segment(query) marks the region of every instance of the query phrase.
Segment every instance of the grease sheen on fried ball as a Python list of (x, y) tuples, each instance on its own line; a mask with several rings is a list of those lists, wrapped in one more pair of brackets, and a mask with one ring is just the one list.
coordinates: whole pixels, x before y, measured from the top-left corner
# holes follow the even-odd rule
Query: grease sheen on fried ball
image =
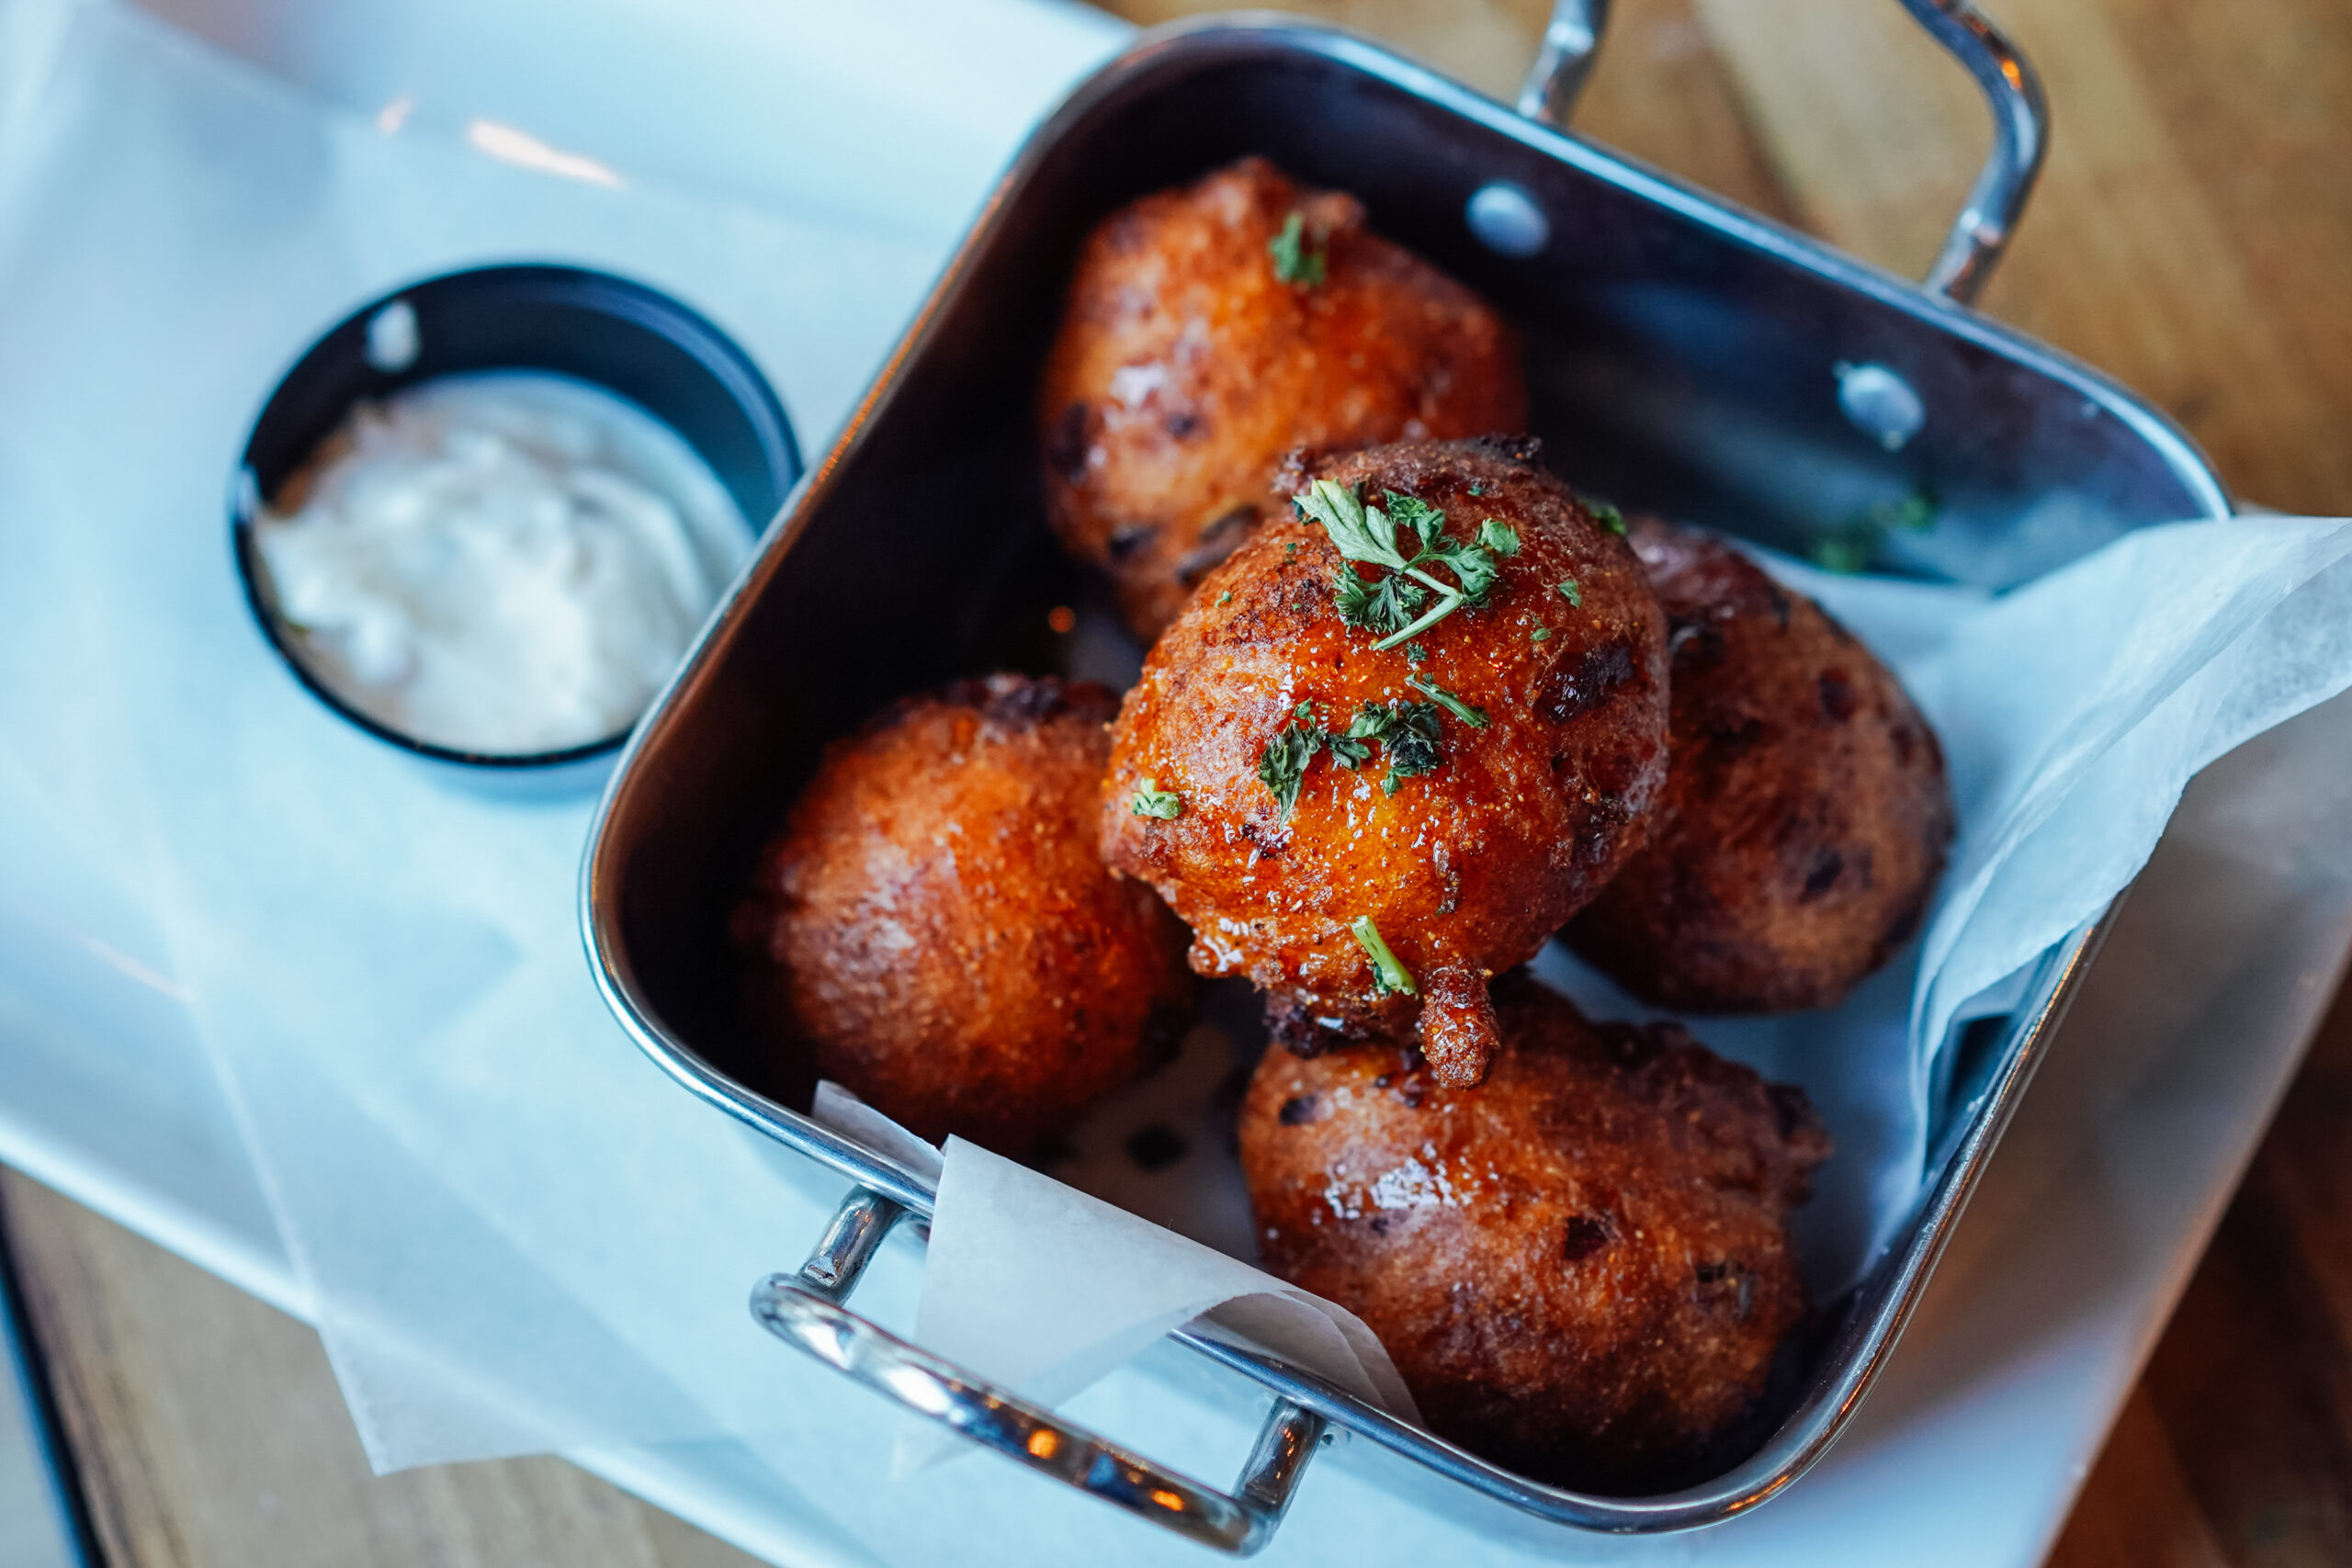
[(1015, 1157), (1170, 1049), (1191, 990), (1181, 927), (1146, 886), (1112, 877), (1096, 854), (1094, 818), (1116, 700), (1101, 686), (1001, 674), (900, 702), (827, 752), (780, 836), (763, 852), (736, 929), (785, 1049), (811, 1051), (817, 1069), (930, 1141), (958, 1134)]
[(1672, 626), (1670, 769), (1647, 845), (1566, 932), (1572, 945), (1647, 1001), (1688, 1011), (1778, 1011), (1833, 1006), (1909, 938), (1928, 902), (1954, 830), (1955, 818), (1939, 740), (1890, 671), (1813, 601), (1781, 586), (1736, 549), (1708, 534), (1643, 521), (1632, 535)]
[[(1119, 716), (1102, 818), (1104, 858), (1117, 870), (1152, 884), (1193, 929), (1192, 965), (1204, 975), (1247, 976), (1267, 994), (1282, 1037), (1296, 1050), (1332, 1035), (1419, 1040), (1444, 1082), (1476, 1083), (1496, 1042), (1487, 980), (1531, 957), (1634, 852), (1666, 769), (1665, 623), (1628, 546), (1601, 528), (1535, 460), (1532, 443), (1482, 440), (1391, 446), (1312, 464), (1295, 477), (1413, 497), (1445, 513), (1447, 537), (1472, 538), (1487, 518), (1510, 525), (1519, 536), (1484, 609), (1462, 609), (1408, 645), (1377, 651), (1378, 634), (1344, 624), (1333, 600), (1340, 557), (1321, 527), (1288, 516), (1267, 524), (1215, 573), (1149, 656)], [(1323, 728), (1344, 730), (1367, 708), (1416, 704), (1440, 737), (1442, 765), (1385, 789), (1392, 758), (1385, 744), (1352, 772), (1327, 750), (1310, 761), (1287, 818), (1260, 769), (1303, 703)], [(1366, 918), (1417, 981), (1419, 994), (1376, 994), (1374, 965), (1351, 927)], [(1171, 821), (1133, 816), (1128, 801), (1146, 777), (1182, 795), (1182, 814)], [(1484, 716), (1481, 728), (1428, 694), (1430, 683)]]
[(1777, 1348), (1806, 1310), (1787, 1218), (1829, 1151), (1826, 1135), (1803, 1093), (1711, 1055), (1675, 1025), (1595, 1024), (1521, 975), (1497, 988), (1505, 1045), (1482, 1088), (1448, 1090), (1393, 1045), (1359, 1045), (1307, 1060), (1270, 1049), (1244, 1100), (1239, 1148), (1268, 1269), (1358, 1314), (1388, 1350), (1432, 1430), (1515, 1472), (1546, 1482), (1621, 1493), (1663, 1490), (1696, 1480), (1736, 1456), (1723, 1450), (1765, 1392)]
[[(1146, 196), (1105, 220), (1083, 246), (1038, 398), (1048, 515), (1068, 548), (1111, 573), (1124, 615), (1147, 644), (1174, 617), (1198, 581), (1270, 510), (1266, 486), (1283, 455), (1298, 445), (1340, 449), (1400, 439), (1446, 438), (1523, 428), (1526, 400), (1515, 335), (1475, 293), (1366, 227), (1363, 206), (1349, 195), (1296, 186), (1261, 158), (1246, 158), (1188, 186)], [(1280, 278), (1268, 246), (1297, 213), (1304, 256), (1323, 258), (1321, 281)]]

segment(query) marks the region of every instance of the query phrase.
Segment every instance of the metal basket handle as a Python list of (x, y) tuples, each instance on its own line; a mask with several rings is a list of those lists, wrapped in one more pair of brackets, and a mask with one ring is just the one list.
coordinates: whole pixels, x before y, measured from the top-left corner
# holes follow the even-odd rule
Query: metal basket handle
[(1275, 1400), (1231, 1495), (1146, 1460), (921, 1349), (846, 1308), (844, 1304), (879, 1246), (906, 1210), (893, 1201), (859, 1188), (847, 1196), (797, 1275), (772, 1275), (753, 1290), (751, 1305), (755, 1319), (780, 1338), (865, 1385), (1006, 1457), (1195, 1542), (1238, 1556), (1253, 1555), (1272, 1539), (1327, 1427), (1324, 1418), (1285, 1400)]
[[(2049, 107), (2039, 76), (2020, 51), (1994, 23), (1965, 0), (1901, 0), (1905, 6), (1974, 77), (1986, 97), (1996, 130), (1988, 157), (1923, 283), (1928, 289), (1964, 304), (1974, 299), (2006, 249), (2039, 175), (2049, 141)], [(1550, 23), (1517, 104), (1521, 114), (1561, 128), (1589, 74), (1607, 17), (1610, 0), (1556, 0)]]

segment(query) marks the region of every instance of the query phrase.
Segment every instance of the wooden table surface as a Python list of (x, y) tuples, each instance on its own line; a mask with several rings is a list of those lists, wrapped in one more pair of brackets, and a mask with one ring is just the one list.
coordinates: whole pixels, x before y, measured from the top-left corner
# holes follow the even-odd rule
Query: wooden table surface
[[(2180, 418), (2239, 495), (2294, 512), (2352, 512), (2352, 0), (1996, 0), (1996, 12), (2043, 72), (2058, 126), (2048, 168), (2015, 249), (1984, 297), (1984, 308), (2117, 375)], [(317, 1341), (307, 1329), (13, 1174), (0, 1199), (96, 1536), (113, 1568), (257, 1568), (272, 1564), (718, 1568), (741, 1555), (555, 1460), (511, 1461), (369, 1478)], [(2352, 1564), (2352, 998), (2340, 996), (2146, 1374), (2126, 1406), (2052, 1560), (2069, 1568)], [(1972, 176), (1988, 135), (1975, 91), (1888, 0), (1619, 0), (1602, 62), (1577, 121), (1587, 133), (1902, 272), (1922, 271)], [(1332, 0), (1306, 8), (1387, 38), (1508, 98), (1543, 24), (1543, 0)], [(1114, 8), (1142, 22), (1210, 7), (1185, 0), (1119, 0)]]

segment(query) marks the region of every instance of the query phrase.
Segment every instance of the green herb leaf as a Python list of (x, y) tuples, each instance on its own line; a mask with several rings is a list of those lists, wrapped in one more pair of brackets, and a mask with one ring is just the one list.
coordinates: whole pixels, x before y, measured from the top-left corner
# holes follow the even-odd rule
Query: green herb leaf
[(1332, 742), (1336, 753), (1340, 745), (1378, 740), (1385, 750), (1390, 770), (1381, 783), (1385, 793), (1393, 796), (1405, 779), (1435, 771), (1443, 761), (1442, 725), (1437, 705), (1407, 700), (1391, 704), (1364, 704), (1349, 726), (1345, 735)]
[(1429, 595), (1410, 580), (1392, 573), (1376, 582), (1367, 581), (1353, 564), (1342, 563), (1334, 577), (1334, 602), (1344, 625), (1367, 628), (1384, 636), (1408, 625)]
[(1222, 606), (1230, 603), (1233, 596), (1230, 591), (1221, 592), (1216, 602), (1217, 606)]
[(1324, 742), (1336, 762), (1352, 772), (1358, 769), (1371, 757), (1372, 748), (1362, 740), (1347, 736), (1325, 732)]
[(1294, 809), (1306, 771), (1321, 745), (1322, 734), (1318, 728), (1293, 723), (1285, 726), (1267, 744), (1258, 767), (1258, 776), (1277, 800), (1279, 818), (1286, 820)]
[(1396, 992), (1416, 997), (1419, 993), (1414, 976), (1391, 950), (1373, 919), (1369, 916), (1357, 918), (1349, 927), (1351, 935), (1373, 962), (1375, 996), (1385, 996)]
[(1419, 539), (1422, 548), (1428, 548), (1439, 536), (1443, 527), (1444, 513), (1414, 497), (1384, 489), (1387, 514), (1399, 525), (1411, 527)]
[(1809, 545), (1808, 553), (1814, 562), (1828, 571), (1843, 574), (1856, 574), (1867, 570), (1877, 551), (1882, 535), (1877, 528), (1866, 525), (1838, 529), (1816, 537)]
[(1345, 625), (1351, 626), (1374, 626), (1376, 613), (1372, 603), (1374, 585), (1352, 564), (1343, 561), (1335, 570), (1333, 581), (1334, 605)]
[(1577, 580), (1569, 579), (1555, 584), (1556, 591), (1574, 607), (1581, 607), (1580, 587)]
[(1155, 778), (1146, 777), (1131, 800), (1130, 808), (1134, 816), (1171, 821), (1182, 815), (1182, 796), (1177, 792), (1159, 790)]
[(1442, 544), (1435, 552), (1453, 570), (1460, 582), (1462, 601), (1473, 606), (1482, 605), (1498, 575), (1499, 568), (1493, 555), (1483, 546), (1470, 545), (1452, 547)]
[(1588, 512), (1591, 513), (1599, 525), (1606, 531), (1623, 537), (1628, 532), (1621, 509), (1607, 502), (1585, 498), (1579, 498)]
[[(1407, 700), (1387, 710), (1395, 716), (1391, 728), (1383, 736), (1392, 781), (1426, 774), (1442, 765), (1444, 759), (1442, 723), (1436, 705)], [(1396, 784), (1392, 782), (1385, 785), (1393, 795)]]
[(1430, 657), (1425, 646), (1417, 639), (1407, 642), (1406, 647), (1409, 661), (1415, 665), (1426, 663)]
[(1279, 282), (1314, 288), (1325, 283), (1327, 275), (1327, 253), (1324, 248), (1307, 249), (1305, 243), (1305, 220), (1303, 212), (1295, 210), (1288, 215), (1280, 232), (1269, 241), (1267, 248), (1273, 263), (1274, 275)]
[(1316, 479), (1305, 494), (1295, 499), (1307, 516), (1321, 525), (1329, 539), (1346, 560), (1384, 566), (1393, 570), (1405, 570), (1408, 563), (1396, 550), (1395, 525), (1378, 507), (1368, 507), (1353, 490), (1325, 479)]
[(1939, 509), (1932, 493), (1922, 488), (1912, 490), (1901, 498), (1876, 502), (1869, 510), (1869, 519), (1886, 530), (1919, 533), (1932, 531), (1938, 520)]
[(1923, 488), (1916, 488), (1898, 497), (1874, 502), (1865, 511), (1815, 536), (1807, 550), (1815, 563), (1835, 572), (1854, 573), (1868, 570), (1877, 558), (1888, 536), (1894, 533), (1922, 533), (1931, 531), (1937, 525), (1939, 510), (1933, 493)]
[[(1419, 586), (1409, 591), (1400, 586), (1375, 599), (1389, 579), (1373, 585), (1358, 572), (1343, 573), (1334, 580), (1335, 599), (1345, 623), (1385, 633), (1374, 648), (1382, 650), (1409, 639), (1465, 605), (1483, 605), (1499, 572), (1496, 556), (1515, 554), (1520, 543), (1515, 529), (1493, 518), (1481, 525), (1479, 543), (1462, 543), (1444, 536), (1444, 513), (1413, 497), (1385, 491), (1387, 509), (1365, 503), (1353, 490), (1319, 479), (1293, 502), (1301, 514), (1319, 524), (1345, 561), (1378, 566)], [(1451, 585), (1423, 569), (1437, 564), (1451, 570), (1457, 581)], [(1405, 540), (1416, 544), (1410, 558), (1402, 553)]]
[(1532, 630), (1531, 641), (1540, 644), (1549, 639), (1553, 634), (1550, 627), (1539, 626)]
[(1408, 675), (1407, 683), (1428, 695), (1460, 719), (1476, 728), (1487, 728), (1489, 722), (1484, 711), (1444, 689), (1432, 679), (1422, 675)]

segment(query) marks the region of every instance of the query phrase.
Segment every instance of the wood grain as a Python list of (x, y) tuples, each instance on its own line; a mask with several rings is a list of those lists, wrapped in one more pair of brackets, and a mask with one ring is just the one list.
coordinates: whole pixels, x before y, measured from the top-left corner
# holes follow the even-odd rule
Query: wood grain
[(424, 1469), (380, 1478), (371, 1475), (317, 1337), (310, 1329), (15, 1172), (0, 1171), (0, 1212), (101, 1546), (110, 1568), (254, 1568), (262, 1563), (353, 1568), (747, 1568), (754, 1560), (556, 1459), (537, 1459)]
[[(2178, 1462), (2179, 1486), (2233, 1568), (2335, 1568), (2352, 1562), (2352, 987), (2338, 998), (2142, 1382), (2146, 1403), (2172, 1438)], [(2085, 1568), (2104, 1560), (2079, 1552), (2072, 1531), (2054, 1560), (2060, 1568)], [(2119, 1486), (2132, 1499), (2099, 1502), (2119, 1510), (2154, 1506), (2149, 1488)]]
[[(2243, 123), (2235, 139), (2218, 139), (2191, 77), (2213, 63), (2188, 51), (2180, 24), (2195, 7), (2133, 0), (2004, 0), (1997, 13), (2041, 70), (2055, 109), (2052, 152), (2017, 243), (1984, 298), (1986, 309), (2113, 373), (2181, 420), (2238, 493), (2290, 511), (2352, 510), (2352, 444), (2343, 434), (2352, 378), (2343, 367), (2346, 310), (2323, 281), (2352, 265), (2352, 223), (2346, 222), (2341, 62), (2298, 73), (2300, 92), (2278, 95), (2275, 68), (2222, 88)], [(1747, 102), (1750, 120), (1808, 225), (1855, 252), (1907, 273), (1922, 270), (1989, 135), (1973, 86), (1883, 0), (1700, 0), (1700, 14)], [(2352, 59), (2342, 37), (2315, 23), (2294, 0), (2245, 0), (2199, 20), (2200, 32), (2301, 40)], [(2268, 216), (2326, 178), (2306, 172), (2314, 154), (2335, 153), (2334, 201), (2282, 236)], [(2300, 285), (2290, 299), (2273, 281), (2290, 270)]]
[(2120, 1413), (2051, 1562), (2051, 1568), (2228, 1568), (2228, 1562), (2188, 1488), (2169, 1430), (2144, 1387), (2135, 1391)]
[[(1473, 86), (1498, 97), (1512, 97), (1532, 57), (1550, 8), (1546, 0), (1305, 0), (1261, 8), (1310, 16), (1386, 40)], [(1102, 0), (1102, 7), (1144, 27), (1236, 7), (1208, 0)]]
[[(1784, 221), (1796, 216), (1743, 117), (1722, 60), (1711, 45), (1690, 0), (1615, 0), (1601, 62), (1577, 112), (1577, 130), (1716, 193)], [(1273, 8), (1364, 31), (1503, 102), (1515, 100), (1549, 16), (1549, 0), (1297, 0)], [(1228, 9), (1220, 0), (1105, 0), (1104, 8), (1146, 26)]]
[(1692, 0), (1618, 0), (1596, 69), (1573, 120), (1577, 131), (1682, 177), (1710, 192), (1784, 222), (1798, 223), (1804, 220), (1745, 113), (1724, 58), (1714, 47)]

